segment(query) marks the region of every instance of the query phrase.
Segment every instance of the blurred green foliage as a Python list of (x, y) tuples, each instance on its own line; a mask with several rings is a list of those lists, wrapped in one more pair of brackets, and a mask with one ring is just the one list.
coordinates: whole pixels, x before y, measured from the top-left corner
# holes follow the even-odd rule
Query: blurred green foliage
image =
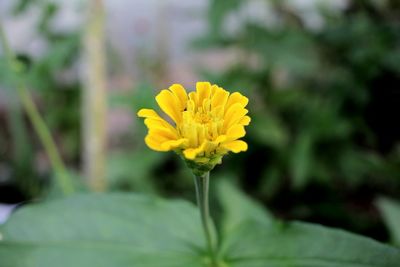
[[(347, 229), (383, 240), (388, 240), (388, 233), (384, 231), (382, 219), (373, 203), (378, 195), (397, 196), (400, 192), (400, 127), (397, 118), (400, 113), (400, 7), (396, 0), (381, 1), (350, 1), (346, 9), (334, 11), (321, 6), (316, 11), (324, 23), (311, 28), (305, 21), (304, 15), (287, 1), (257, 1), (267, 4), (271, 18), (256, 18), (246, 11), (253, 1), (227, 0), (211, 0), (207, 15), (209, 26), (207, 34), (195, 40), (196, 48), (206, 52), (210, 50), (234, 54), (234, 61), (220, 71), (200, 70), (204, 80), (209, 80), (231, 91), (241, 91), (250, 98), (250, 114), (252, 118), (246, 137), (250, 151), (224, 159), (224, 164), (215, 169), (213, 177), (230, 177), (271, 209), (272, 213), (282, 218), (299, 219)], [(16, 2), (15, 15), (22, 16), (34, 5), (40, 6), (41, 18), (35, 26), (40, 36), (49, 46), (39, 57), (19, 53), (20, 62), (24, 64), (25, 78), (32, 89), (42, 112), (69, 166), (79, 166), (80, 129), (79, 122), (80, 85), (76, 76), (68, 72), (75, 67), (81, 39), (79, 31), (59, 33), (50, 26), (57, 15), (57, 2), (41, 0), (21, 0)], [(174, 153), (159, 153), (149, 150), (142, 141), (147, 131), (139, 119), (108, 155), (107, 176), (111, 190), (140, 191), (194, 199), (193, 184), (188, 170)], [(0, 160), (12, 170), (11, 175), (29, 198), (39, 195), (48, 182), (45, 174), (39, 173), (37, 161), (39, 146), (16, 100), (3, 119), (11, 123), (0, 130)], [(158, 91), (151, 81), (143, 80), (127, 95), (111, 94), (109, 106), (131, 109), (133, 115), (142, 107), (155, 108), (154, 96)], [(1, 82), (10, 85), (15, 77), (0, 70)], [(240, 23), (233, 27), (229, 23), (232, 17)], [(9, 145), (3, 140), (12, 140)]]
[[(251, 12), (245, 13), (252, 1), (226, 1), (212, 0), (208, 12), (209, 28), (207, 34), (194, 40), (195, 48), (205, 52), (210, 50), (233, 54), (235, 59), (220, 71), (205, 69), (200, 70), (204, 80), (209, 80), (231, 91), (241, 91), (250, 98), (250, 114), (252, 118), (246, 137), (250, 151), (224, 159), (224, 163), (213, 171), (213, 179), (230, 177), (270, 208), (273, 213), (283, 218), (305, 220), (343, 228), (384, 240), (389, 238), (380, 215), (374, 204), (375, 198), (381, 194), (395, 196), (400, 193), (400, 128), (396, 120), (400, 105), (398, 86), (400, 82), (400, 41), (399, 6), (392, 0), (379, 5), (368, 1), (350, 1), (349, 6), (335, 11), (322, 6), (314, 11), (324, 20), (318, 28), (308, 27), (300, 13), (287, 1), (265, 1), (273, 17), (269, 22), (253, 17)], [(161, 156), (145, 147), (143, 141), (146, 131), (141, 122), (137, 121), (130, 145), (135, 152), (120, 152), (110, 155), (109, 178), (114, 189), (148, 191), (170, 196), (183, 196), (193, 200), (193, 186), (188, 173), (177, 156), (170, 152)], [(137, 86), (132, 95), (113, 98), (112, 104), (132, 108), (133, 115), (142, 107), (155, 108), (154, 95), (158, 92), (150, 84), (144, 83)], [(240, 23), (232, 28), (229, 24), (233, 16)]]
[[(80, 86), (78, 80), (76, 68), (76, 61), (79, 55), (80, 35), (79, 31), (61, 32), (54, 28), (52, 23), (58, 14), (58, 6), (56, 2), (52, 1), (35, 0), (31, 1), (20, 0), (14, 2), (13, 15), (17, 17), (28, 15), (32, 7), (36, 7), (40, 15), (34, 28), (37, 33), (37, 38), (41, 40), (45, 47), (42, 53), (35, 55), (16, 51), (18, 60), (21, 64), (21, 75), (16, 78), (14, 73), (7, 72), (3, 58), (0, 63), (2, 87), (13, 88), (15, 79), (24, 79), (33, 93), (47, 124), (51, 130), (59, 146), (64, 159), (70, 163), (76, 164), (79, 159), (80, 135)], [(52, 180), (48, 178), (48, 171), (37, 166), (43, 164), (43, 158), (38, 153), (41, 149), (36, 137), (24, 115), (22, 108), (19, 104), (16, 90), (7, 90), (7, 97), (11, 99), (10, 108), (5, 114), (8, 125), (2, 129), (0, 134), (7, 140), (12, 140), (0, 160), (12, 170), (9, 177), (3, 177), (9, 184), (16, 181), (23, 194), (29, 198), (42, 194), (43, 190), (47, 189)]]
[[(379, 230), (379, 216), (373, 206), (373, 200), (377, 194), (397, 195), (400, 191), (400, 156), (399, 152), (400, 130), (397, 118), (400, 113), (400, 8), (396, 1), (388, 1), (378, 4), (374, 1), (350, 1), (346, 9), (335, 11), (321, 7), (315, 11), (324, 22), (317, 27), (310, 27), (305, 21), (304, 15), (287, 1), (264, 1), (268, 5), (256, 7), (272, 10), (273, 18), (268, 21), (254, 17), (252, 12), (247, 12), (252, 1), (226, 1), (212, 0), (209, 10), (209, 32), (195, 41), (195, 47), (233, 53), (236, 59), (220, 72), (202, 70), (204, 77), (232, 91), (240, 90), (250, 98), (250, 115), (252, 119), (246, 138), (249, 143), (249, 152), (226, 161), (220, 171), (235, 171), (244, 187), (266, 203), (277, 213), (284, 217), (323, 222), (327, 224), (344, 227), (380, 238), (386, 235)], [(241, 22), (233, 26), (228, 23), (233, 16)]]

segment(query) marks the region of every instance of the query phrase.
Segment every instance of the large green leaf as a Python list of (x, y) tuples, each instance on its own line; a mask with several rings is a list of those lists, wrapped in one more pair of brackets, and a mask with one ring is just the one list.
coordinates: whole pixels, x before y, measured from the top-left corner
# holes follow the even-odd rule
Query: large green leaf
[(385, 222), (391, 234), (392, 240), (395, 244), (400, 246), (400, 203), (395, 201), (388, 198), (380, 198), (377, 203), (378, 207), (382, 214)]
[[(93, 266), (100, 267), (138, 266), (151, 267), (209, 267), (198, 213), (193, 205), (180, 201), (167, 201), (143, 196), (122, 194), (100, 195), (82, 195), (40, 204), (29, 205), (18, 210), (0, 231), (3, 239), (0, 243), (0, 267), (89, 267)], [(301, 223), (282, 223), (275, 220), (262, 207), (242, 194), (232, 186), (226, 183), (221, 183), (219, 192), (222, 205), (226, 211), (223, 226), (225, 230), (219, 254), (221, 263), (218, 267), (282, 267), (286, 266), (295, 267), (396, 267), (400, 261), (400, 251), (370, 239), (316, 225)]]
[(0, 267), (7, 267), (80, 267), (97, 267), (156, 266), (191, 267), (202, 266), (205, 245), (198, 213), (193, 205), (180, 201), (164, 201), (148, 197), (132, 195), (115, 194), (111, 195), (83, 195), (56, 201), (24, 207), (17, 211), (2, 229), (3, 240), (0, 244)]
[(260, 205), (240, 192), (237, 188), (227, 181), (225, 180), (220, 180), (218, 183), (218, 190), (220, 201), (223, 207), (224, 211), (223, 226), (224, 234), (229, 234), (229, 231), (233, 229), (244, 221), (249, 220), (259, 221), (266, 224), (271, 223), (273, 219), (271, 214), (270, 214)]
[(233, 211), (225, 219), (232, 218), (232, 214), (236, 214), (235, 225), (229, 224), (229, 235), (224, 236), (220, 255), (229, 267), (359, 267), (397, 267), (400, 263), (400, 251), (396, 249), (367, 238), (355, 235), (341, 230), (331, 229), (318, 225), (298, 222), (286, 223), (272, 220), (270, 214), (260, 215), (256, 218), (252, 216), (240, 216), (240, 214), (261, 213), (260, 206), (247, 198), (237, 190), (224, 189), (220, 191), (223, 206), (228, 210)]

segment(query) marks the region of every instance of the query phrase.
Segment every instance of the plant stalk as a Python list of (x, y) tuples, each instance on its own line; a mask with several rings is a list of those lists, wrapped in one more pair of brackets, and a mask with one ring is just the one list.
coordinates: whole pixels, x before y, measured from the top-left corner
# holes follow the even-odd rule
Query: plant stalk
[[(18, 93), (22, 104), (43, 146), (49, 159), (59, 185), (64, 195), (68, 195), (74, 192), (73, 184), (69, 177), (65, 166), (58, 151), (57, 147), (45, 122), (41, 116), (25, 84), (21, 79), (16, 87)], [(3, 29), (2, 24), (0, 24), (0, 41), (3, 48), (3, 53), (7, 61), (8, 67), (18, 76), (22, 75), (18, 69), (17, 63), (15, 56), (10, 47)]]
[(211, 255), (212, 266), (216, 266), (216, 259), (215, 242), (214, 242), (210, 226), (209, 204), (209, 197), (208, 199), (209, 191), (209, 171), (200, 176), (196, 175), (194, 176), (196, 191), (197, 204), (200, 212), (202, 224), (206, 239), (209, 254)]
[(88, 16), (83, 37), (83, 61), (84, 63), (82, 79), (84, 87), (82, 102), (82, 118), (83, 140), (83, 151), (84, 171), (88, 186), (91, 190), (100, 192), (105, 191), (107, 186), (106, 175), (106, 142), (107, 138), (106, 133), (107, 97), (106, 64), (106, 60), (105, 33), (104, 29), (105, 19), (105, 14), (102, 0), (89, 0), (87, 8)]

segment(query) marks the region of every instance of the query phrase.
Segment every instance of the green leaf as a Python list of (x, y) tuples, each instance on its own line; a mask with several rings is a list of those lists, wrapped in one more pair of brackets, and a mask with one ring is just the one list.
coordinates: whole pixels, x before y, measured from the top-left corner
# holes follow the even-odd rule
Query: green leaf
[(271, 113), (267, 111), (264, 111), (263, 114), (256, 114), (252, 116), (252, 122), (249, 126), (249, 135), (257, 141), (270, 147), (278, 149), (282, 149), (288, 142), (288, 136), (287, 131), (280, 120), (276, 115)]
[(400, 261), (400, 251), (394, 248), (379, 243), (371, 239), (359, 236), (339, 230), (330, 229), (322, 226), (297, 222), (285, 224), (281, 223), (277, 223), (267, 226), (259, 222), (251, 221), (247, 221), (237, 227), (233, 234), (224, 243), (225, 248), (224, 260), (232, 267), (307, 267), (396, 267)]
[(385, 222), (391, 234), (391, 236), (392, 240), (395, 244), (400, 246), (400, 203), (390, 199), (386, 198), (380, 198), (377, 203), (378, 207), (382, 214)]
[[(56, 265), (60, 267), (92, 267), (126, 266), (165, 267), (209, 267), (199, 215), (194, 206), (182, 201), (168, 201), (137, 195), (114, 194), (108, 195), (76, 195), (75, 196), (42, 204), (29, 205), (18, 210), (0, 230), (3, 239), (0, 243), (0, 267), (44, 267)], [(396, 267), (400, 259), (399, 250), (379, 243), (370, 239), (316, 225), (301, 223), (292, 223), (286, 224), (274, 221), (263, 208), (242, 194), (230, 184), (222, 182), (219, 187), (222, 205), (227, 210), (224, 227), (229, 228), (229, 235), (224, 236), (219, 255), (219, 266), (239, 267), (287, 267)]]
[(239, 224), (246, 220), (252, 220), (259, 221), (263, 223), (268, 223), (272, 221), (272, 215), (258, 203), (249, 198), (244, 195), (231, 183), (225, 180), (220, 180), (217, 187), (219, 195), (219, 198), (225, 213), (224, 216), (224, 229), (228, 230), (235, 227)]
[(246, 28), (238, 41), (243, 45), (245, 49), (258, 54), (263, 61), (268, 64), (273, 64), (275, 68), (288, 71), (291, 73), (306, 77), (308, 77), (316, 73), (318, 65), (318, 58), (312, 36), (305, 32), (295, 29), (272, 30), (264, 26), (249, 22), (246, 26)]
[(84, 266), (107, 267), (145, 266), (154, 267), (175, 266), (189, 267), (203, 266), (205, 247), (199, 216), (194, 206), (188, 203), (180, 201), (168, 201), (137, 195), (111, 194), (113, 195), (82, 195), (46, 203), (27, 206), (17, 211), (2, 229), (3, 240), (0, 244), (0, 267), (52, 267), (56, 265), (60, 267)]
[(263, 208), (259, 206), (228, 184), (221, 184), (220, 189), (220, 197), (224, 207), (227, 211), (226, 219), (233, 220), (234, 224), (224, 224), (223, 227), (229, 227), (229, 235), (225, 235), (221, 247), (220, 256), (229, 267), (344, 267), (396, 267), (400, 261), (400, 251), (371, 239), (359, 236), (341, 230), (331, 229), (319, 225), (295, 222), (291, 223), (284, 223), (272, 220), (271, 216), (267, 214)]
[(293, 187), (298, 190), (303, 188), (308, 182), (310, 177), (309, 172), (310, 174), (310, 166), (312, 162), (313, 146), (313, 142), (311, 134), (307, 132), (303, 132), (305, 133), (300, 134), (294, 144), (292, 153), (291, 158), (291, 172), (293, 179)]
[(124, 152), (115, 152), (110, 154), (107, 164), (107, 178), (109, 183), (112, 188), (125, 187), (136, 189), (141, 192), (154, 193), (154, 185), (150, 176), (152, 168), (157, 165), (165, 159), (165, 154), (157, 153), (148, 149), (143, 149), (142, 151)]

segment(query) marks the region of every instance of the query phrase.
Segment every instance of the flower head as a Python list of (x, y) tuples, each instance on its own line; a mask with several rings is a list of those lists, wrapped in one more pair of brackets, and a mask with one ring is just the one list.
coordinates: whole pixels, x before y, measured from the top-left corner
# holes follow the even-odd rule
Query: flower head
[(226, 154), (230, 151), (236, 153), (247, 150), (247, 144), (243, 141), (239, 139), (246, 135), (244, 127), (250, 123), (250, 117), (246, 115), (249, 111), (245, 108), (249, 99), (237, 92), (231, 94), (222, 88), (216, 85), (212, 85), (208, 82), (198, 82), (196, 85), (196, 91), (188, 93), (182, 85), (178, 84), (174, 84), (167, 89), (162, 90), (155, 98), (162, 111), (168, 115), (173, 122), (172, 125), (151, 109), (142, 109), (138, 112), (138, 116), (145, 118), (145, 123), (149, 130), (145, 140), (146, 144), (152, 149), (158, 151), (168, 151), (173, 150), (182, 155), (190, 167), (199, 173), (211, 170), (216, 164), (221, 162), (222, 156)]

